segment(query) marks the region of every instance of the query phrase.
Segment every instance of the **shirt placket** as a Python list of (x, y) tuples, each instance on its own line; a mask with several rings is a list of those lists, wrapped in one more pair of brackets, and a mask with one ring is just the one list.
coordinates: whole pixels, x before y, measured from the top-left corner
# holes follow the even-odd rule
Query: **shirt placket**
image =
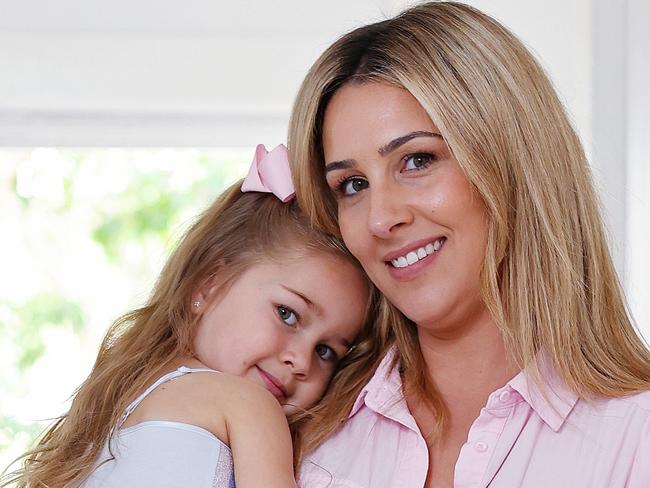
[[(424, 486), (428, 468), (429, 458), (427, 445), (400, 392), (384, 389), (382, 395), (372, 395), (367, 398), (367, 405), (382, 416), (401, 425), (405, 437), (403, 444), (394, 448), (399, 448), (399, 461), (395, 479), (391, 483), (391, 488), (412, 488), (416, 486)], [(400, 401), (394, 400), (400, 397)]]
[(516, 404), (522, 400), (517, 392), (507, 385), (491, 394), (486, 405), (481, 411), (479, 416), (472, 425), (469, 432), (467, 441), (462, 447), (455, 467), (454, 482), (454, 488), (481, 488), (488, 466), (497, 446), (497, 443)]

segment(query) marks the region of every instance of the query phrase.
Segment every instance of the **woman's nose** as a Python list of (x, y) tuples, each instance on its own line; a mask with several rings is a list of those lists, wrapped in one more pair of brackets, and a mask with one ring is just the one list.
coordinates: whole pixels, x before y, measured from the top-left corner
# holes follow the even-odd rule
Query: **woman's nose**
[(386, 185), (372, 188), (370, 193), (368, 215), (368, 227), (371, 233), (377, 237), (384, 239), (391, 237), (397, 228), (412, 221), (412, 214), (408, 207), (407, 201), (398, 188)]

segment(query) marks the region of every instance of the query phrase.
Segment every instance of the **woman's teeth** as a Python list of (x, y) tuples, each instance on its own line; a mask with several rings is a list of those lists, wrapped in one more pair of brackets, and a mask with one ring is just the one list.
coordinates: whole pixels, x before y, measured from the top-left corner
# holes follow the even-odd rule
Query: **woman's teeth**
[(433, 253), (439, 251), (443, 244), (446, 238), (442, 237), (433, 242), (408, 253), (404, 256), (401, 256), (391, 261), (392, 265), (397, 268), (403, 268), (413, 264)]

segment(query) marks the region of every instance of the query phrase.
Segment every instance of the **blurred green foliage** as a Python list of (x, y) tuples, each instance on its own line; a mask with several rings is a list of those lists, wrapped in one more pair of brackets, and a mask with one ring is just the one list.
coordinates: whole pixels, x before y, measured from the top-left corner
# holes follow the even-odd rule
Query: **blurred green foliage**
[[(41, 424), (30, 422), (23, 422), (17, 421), (14, 417), (2, 415), (4, 416), (0, 416), (0, 431), (3, 435), (0, 438), (0, 452), (1, 452), (10, 447), (12, 443), (16, 439), (22, 437), (26, 440), (28, 440), (30, 445), (36, 439), (40, 436), (42, 428)], [(5, 464), (14, 460), (8, 457), (4, 464)], [(0, 470), (6, 468), (3, 465)]]
[[(20, 417), (25, 406), (33, 406), (38, 390), (63, 380), (52, 365), (69, 364), (78, 369), (82, 359), (61, 356), (61, 343), (80, 342), (78, 346), (91, 356), (98, 346), (98, 340), (116, 316), (126, 311), (124, 299), (118, 296), (134, 282), (153, 281), (164, 258), (175, 244), (181, 230), (229, 184), (244, 175), (251, 151), (141, 150), (71, 150), (38, 149), (34, 150), (0, 150), (0, 219), (5, 239), (0, 241), (0, 267), (14, 269), (4, 284), (0, 283), (0, 370), (0, 469), (30, 445), (43, 428), (42, 419)], [(72, 392), (67, 383), (62, 383), (60, 398), (65, 398)], [(61, 413), (56, 406), (46, 410), (54, 417)], [(122, 300), (114, 309), (108, 305), (118, 298)], [(55, 330), (56, 341), (47, 342)], [(51, 371), (52, 377), (38, 377)], [(10, 280), (23, 279), (13, 286)]]
[(32, 366), (45, 352), (45, 347), (42, 332), (46, 327), (64, 327), (69, 328), (78, 335), (82, 330), (84, 325), (84, 313), (80, 304), (68, 300), (63, 296), (49, 292), (43, 292), (29, 298), (22, 307), (12, 306), (19, 324), (13, 331), (15, 348), (18, 352), (17, 368), (22, 371)]

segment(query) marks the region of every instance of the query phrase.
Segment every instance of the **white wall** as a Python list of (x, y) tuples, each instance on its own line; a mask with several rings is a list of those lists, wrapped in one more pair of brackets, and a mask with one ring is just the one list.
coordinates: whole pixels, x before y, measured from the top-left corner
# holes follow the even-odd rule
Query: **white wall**
[(625, 284), (629, 301), (640, 329), (644, 331), (646, 337), (650, 342), (650, 90), (650, 30), (647, 23), (650, 18), (650, 3), (646, 0), (628, 0), (629, 4), (626, 19), (627, 44), (626, 57), (627, 62), (625, 132), (625, 141), (626, 153), (623, 161), (617, 161), (616, 168), (626, 167), (626, 180), (624, 198), (626, 223), (623, 241), (626, 249), (626, 277)]
[(252, 1), (224, 2), (209, 0), (115, 0), (108, 2), (81, 0), (63, 0), (55, 2), (0, 0), (0, 65), (4, 67), (0, 81), (0, 145), (187, 146), (250, 146), (261, 140), (273, 143), (284, 140), (289, 109), (301, 78), (320, 51), (339, 34), (354, 26), (396, 12), (394, 2), (358, 1), (305, 2), (297, 0), (274, 2)]
[[(260, 141), (272, 145), (284, 140), (290, 106), (300, 81), (315, 58), (336, 37), (352, 27), (396, 13), (407, 4), (407, 0), (254, 1), (222, 2), (211, 0), (113, 0), (109, 2), (86, 0), (60, 0), (56, 2), (0, 0), (0, 146), (251, 146)], [(650, 3), (644, 0), (473, 0), (468, 2), (503, 21), (535, 52), (556, 85), (592, 160), (610, 231), (615, 261), (641, 327), (650, 338), (650, 261), (646, 243), (650, 241), (650, 178), (646, 155), (650, 153), (649, 101), (650, 71), (650, 35), (644, 24), (650, 16)]]
[[(115, 0), (111, 2), (61, 0), (56, 2), (0, 0), (0, 64), (5, 67), (0, 83), (0, 144), (107, 145), (250, 145), (268, 131), (282, 141), (289, 109), (300, 81), (315, 58), (336, 37), (352, 27), (396, 13), (409, 3), (405, 0), (337, 0), (326, 2), (287, 0), (277, 2), (192, 0), (181, 3), (173, 0)], [(590, 0), (573, 0), (569, 9), (562, 0), (540, 2), (509, 0), (485, 0), (468, 2), (496, 16), (515, 31), (537, 53), (557, 85), (585, 139), (590, 140)], [(544, 18), (561, 8), (566, 13), (553, 23), (556, 35), (550, 36)]]
[[(181, 3), (171, 0), (110, 1), (62, 0), (56, 2), (0, 0), (0, 64), (5, 67), (0, 82), (0, 144), (113, 145), (251, 145), (267, 126), (274, 126), (274, 135), (283, 140), (287, 115), (299, 82), (320, 52), (337, 37), (352, 27), (396, 13), (410, 2), (403, 0), (337, 0), (326, 2), (287, 0), (277, 2), (192, 0)], [(505, 22), (536, 52), (557, 85), (584, 139), (591, 140), (590, 0), (548, 0), (544, 2), (508, 0), (469, 1)], [(548, 23), (553, 24), (553, 35), (549, 35)], [(561, 17), (551, 13), (562, 10)]]
[(536, 56), (550, 77), (559, 93), (583, 141), (589, 150), (592, 140), (592, 126), (591, 122), (593, 111), (591, 96), (593, 88), (591, 68), (592, 52), (592, 0), (546, 0), (542, 2), (531, 0), (472, 0), (465, 2), (496, 18), (517, 35)]

